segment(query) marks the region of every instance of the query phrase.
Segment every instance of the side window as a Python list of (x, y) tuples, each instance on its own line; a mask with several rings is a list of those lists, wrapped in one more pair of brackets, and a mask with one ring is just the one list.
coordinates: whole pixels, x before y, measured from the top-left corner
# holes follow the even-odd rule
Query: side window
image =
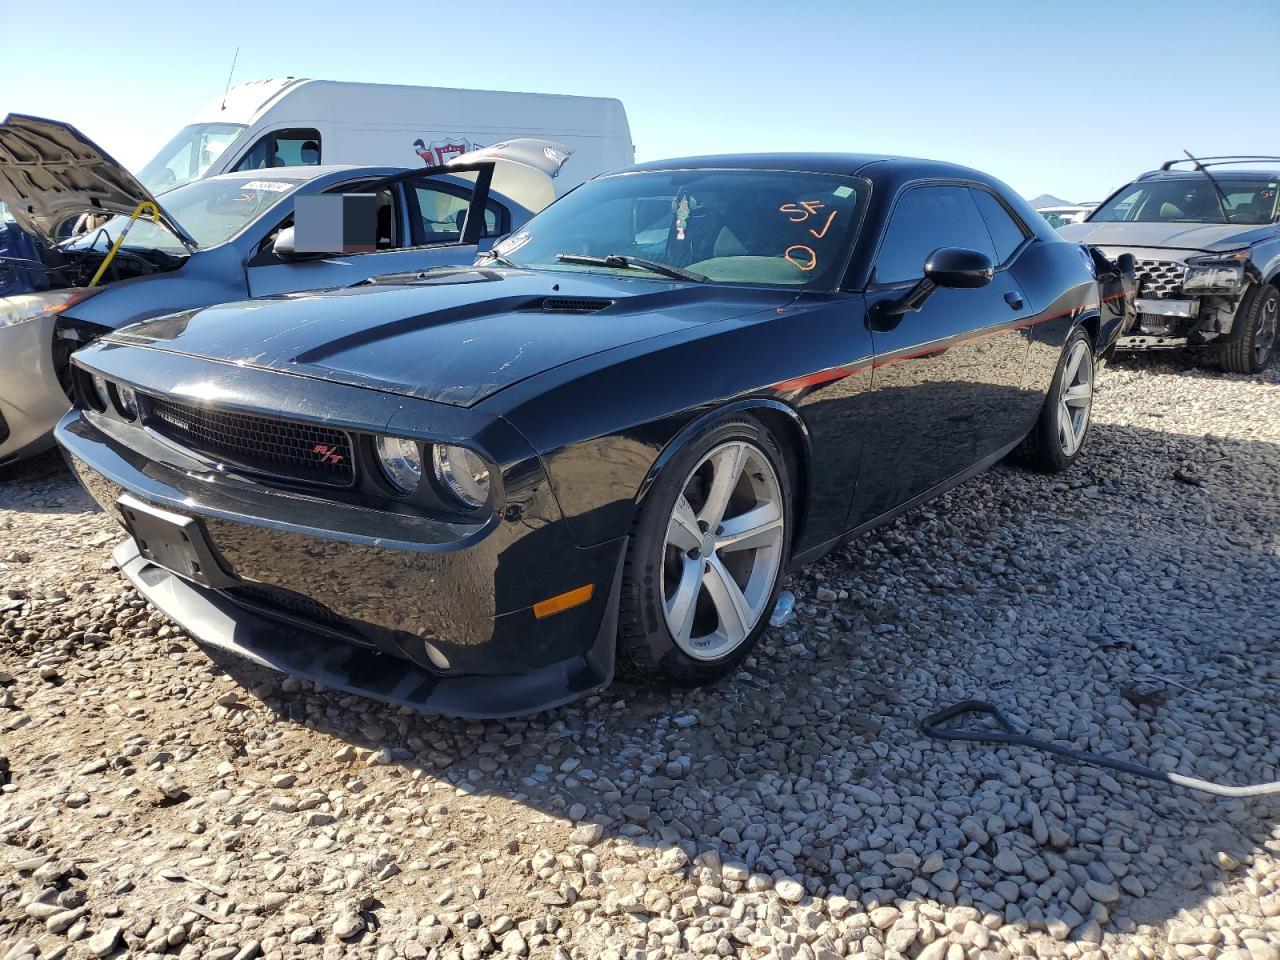
[(317, 130), (309, 128), (298, 128), (270, 132), (262, 136), (235, 166), (235, 171), (287, 166), (318, 165), (321, 161), (321, 137)]
[[(417, 221), (420, 225), (420, 233), (414, 242), (420, 244), (453, 243), (460, 240), (470, 202), (470, 195), (457, 192), (433, 181), (424, 179), (413, 182), (412, 191), (417, 209)], [(482, 236), (491, 237), (504, 232), (504, 211), (496, 201), (490, 200), (486, 207)]]
[(1026, 238), (1023, 228), (1010, 214), (995, 196), (985, 190), (974, 188), (971, 192), (984, 219), (996, 252), (995, 264), (1004, 264)]
[(942, 247), (961, 247), (981, 252), (995, 260), (995, 251), (984, 220), (969, 189), (962, 186), (922, 186), (907, 189), (899, 198), (894, 208), (882, 242), (875, 270), (875, 283), (893, 283), (919, 279), (923, 274), (923, 266), (930, 253)]

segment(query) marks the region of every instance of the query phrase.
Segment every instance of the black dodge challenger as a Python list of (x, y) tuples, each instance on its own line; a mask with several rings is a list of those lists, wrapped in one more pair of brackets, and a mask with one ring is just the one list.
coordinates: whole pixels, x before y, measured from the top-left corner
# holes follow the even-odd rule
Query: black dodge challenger
[(550, 707), (607, 686), (617, 667), (664, 684), (699, 684), (731, 673), (765, 629), (783, 574), (1013, 453), (1040, 470), (1064, 470), (1079, 453), (1089, 426), (1095, 366), (1132, 318), (1133, 269), (1061, 238), (1005, 185), (979, 172), (944, 163), (868, 155), (716, 156), (639, 165), (594, 179), (562, 198), (472, 266), (385, 277), (358, 286), (196, 309), (119, 330), (75, 355), (76, 404), (56, 433), (83, 485), (131, 534), (114, 554), (123, 572), (149, 600), (200, 641), (335, 688), (436, 712), (468, 716), (512, 715)]

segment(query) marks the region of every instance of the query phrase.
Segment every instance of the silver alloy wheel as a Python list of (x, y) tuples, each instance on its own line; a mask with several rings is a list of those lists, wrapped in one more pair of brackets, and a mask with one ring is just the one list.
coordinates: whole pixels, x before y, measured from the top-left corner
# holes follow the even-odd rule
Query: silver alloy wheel
[(1083, 441), (1089, 422), (1093, 392), (1093, 364), (1091, 347), (1086, 340), (1076, 340), (1069, 354), (1063, 372), (1058, 403), (1058, 434), (1062, 451), (1068, 457), (1074, 456)]
[(1268, 358), (1277, 337), (1278, 315), (1280, 311), (1280, 298), (1274, 297), (1268, 297), (1263, 304), (1258, 328), (1254, 340), (1253, 346), (1255, 365), (1261, 368)]
[(743, 643), (765, 613), (780, 568), (785, 519), (781, 488), (776, 472), (764, 453), (752, 443), (737, 440), (724, 443), (709, 451), (687, 477), (669, 519), (663, 552), (662, 597), (667, 625), (678, 648), (694, 659), (706, 661), (722, 658)]

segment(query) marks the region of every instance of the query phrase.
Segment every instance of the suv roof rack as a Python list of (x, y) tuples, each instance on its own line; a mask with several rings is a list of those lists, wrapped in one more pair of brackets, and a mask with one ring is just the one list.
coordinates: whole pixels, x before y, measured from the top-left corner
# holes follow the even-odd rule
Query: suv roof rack
[(1193, 159), (1187, 158), (1167, 161), (1160, 167), (1160, 171), (1170, 171), (1175, 165), (1195, 163), (1201, 166), (1211, 166), (1253, 163), (1259, 161), (1272, 161), (1280, 166), (1280, 156), (1257, 155), (1253, 156), (1241, 155), (1226, 155), (1214, 157), (1201, 157)]

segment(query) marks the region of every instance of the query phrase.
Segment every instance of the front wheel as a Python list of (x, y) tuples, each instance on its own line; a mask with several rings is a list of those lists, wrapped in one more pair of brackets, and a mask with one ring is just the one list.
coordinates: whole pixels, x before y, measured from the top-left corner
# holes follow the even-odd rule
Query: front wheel
[(1280, 326), (1280, 289), (1270, 284), (1256, 285), (1245, 297), (1237, 311), (1235, 322), (1241, 325), (1241, 331), (1233, 341), (1216, 348), (1210, 347), (1208, 352), (1217, 354), (1216, 358), (1225, 371), (1244, 374), (1256, 374), (1264, 371), (1274, 355)]
[(625, 568), (620, 611), (619, 654), (624, 669), (641, 678), (685, 687), (711, 682), (732, 672), (760, 638), (776, 599), (790, 545), (792, 522), (790, 480), (786, 457), (763, 424), (751, 417), (724, 417), (705, 428), (674, 456), (649, 492), (634, 529)]
[(1078, 327), (1073, 330), (1064, 348), (1047, 396), (1036, 423), (1018, 448), (1017, 457), (1034, 468), (1051, 473), (1063, 472), (1072, 464), (1082, 447), (1090, 426), (1095, 374), (1095, 362), (1091, 340), (1084, 329)]

